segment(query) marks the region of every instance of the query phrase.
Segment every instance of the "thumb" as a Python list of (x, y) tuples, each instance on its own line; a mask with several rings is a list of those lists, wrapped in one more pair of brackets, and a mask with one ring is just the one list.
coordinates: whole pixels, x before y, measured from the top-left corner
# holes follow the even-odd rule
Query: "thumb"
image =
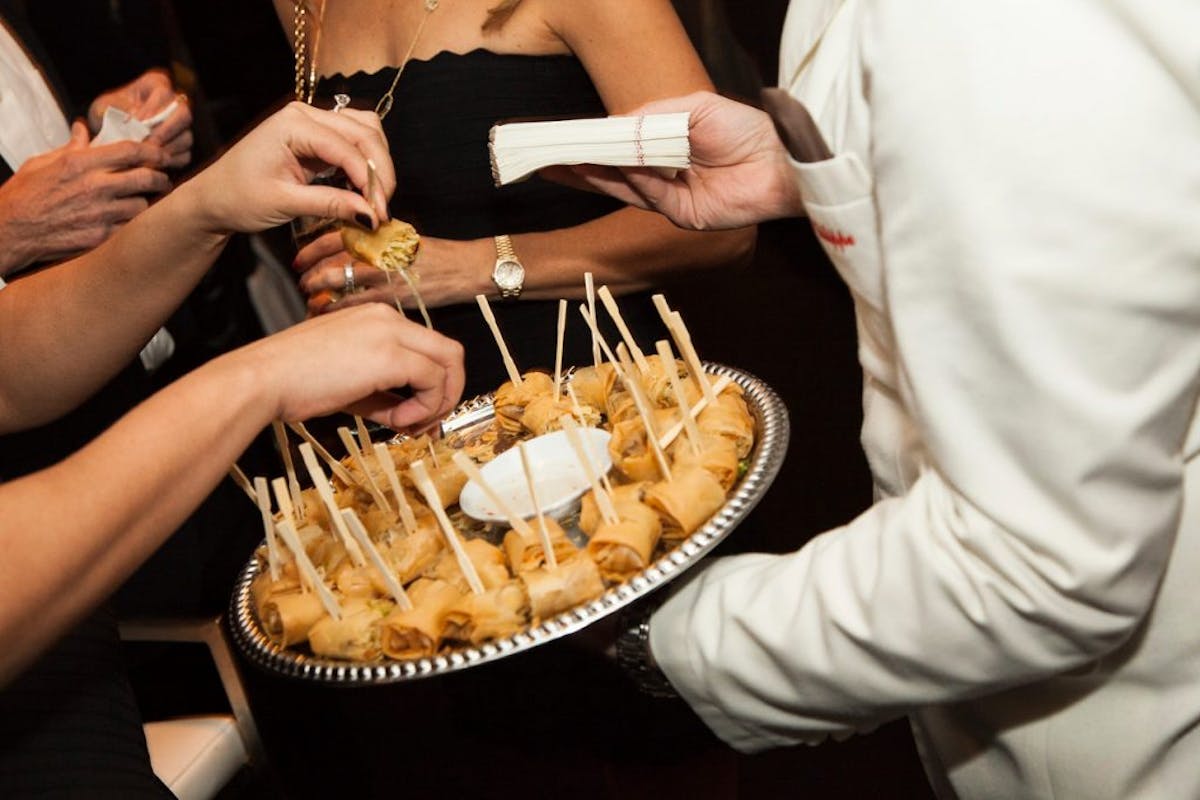
[(68, 145), (68, 149), (78, 149), (89, 146), (90, 141), (90, 134), (86, 123), (81, 119), (75, 119), (71, 125), (70, 138)]

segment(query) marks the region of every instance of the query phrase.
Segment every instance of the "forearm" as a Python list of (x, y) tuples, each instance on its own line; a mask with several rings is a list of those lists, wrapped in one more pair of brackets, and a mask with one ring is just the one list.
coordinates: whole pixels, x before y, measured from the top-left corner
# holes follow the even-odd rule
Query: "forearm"
[[(511, 235), (516, 253), (527, 271), (522, 298), (533, 299), (577, 298), (583, 296), (585, 272), (592, 272), (597, 286), (607, 285), (617, 294), (650, 288), (672, 273), (744, 263), (753, 251), (756, 233), (753, 227), (721, 232), (698, 232), (681, 230), (660, 215), (633, 208), (626, 208), (577, 226), (544, 232)], [(491, 272), (496, 258), (495, 243), (489, 238), (451, 244), (461, 250), (452, 256), (464, 273), (453, 300), (466, 302), (476, 294), (494, 294)], [(423, 267), (418, 257), (418, 271)]]
[(276, 414), (278, 404), (261, 387), (265, 384), (251, 363), (238, 354), (219, 358), (146, 401), (91, 444), (58, 466), (0, 486), (0, 536), (7, 554), (0, 564), (0, 579), (5, 587), (5, 600), (0, 609), (0, 633), (7, 645), (0, 660), (0, 684), (5, 683), (67, 628), (114, 590), (186, 517), (220, 479), (247, 444)]
[(185, 184), (124, 227), (97, 249), (57, 266), (12, 282), (0, 295), (0, 373), (6, 377), (0, 390), (0, 432), (46, 423), (79, 404), (128, 362), (199, 281), (221, 250), (228, 237), (208, 233), (198, 224), (189, 184)]

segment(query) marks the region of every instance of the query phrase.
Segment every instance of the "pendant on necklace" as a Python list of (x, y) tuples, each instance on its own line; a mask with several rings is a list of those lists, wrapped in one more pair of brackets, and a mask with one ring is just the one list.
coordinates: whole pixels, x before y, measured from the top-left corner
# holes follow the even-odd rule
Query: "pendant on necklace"
[(432, 12), (437, 9), (437, 8), (441, 0), (425, 0), (425, 8), (428, 12)]

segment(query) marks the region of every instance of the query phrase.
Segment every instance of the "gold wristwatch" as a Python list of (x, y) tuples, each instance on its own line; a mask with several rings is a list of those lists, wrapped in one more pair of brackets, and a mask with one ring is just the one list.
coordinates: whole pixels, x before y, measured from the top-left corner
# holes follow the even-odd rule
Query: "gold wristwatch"
[(497, 258), (492, 273), (492, 279), (499, 290), (501, 299), (517, 299), (522, 292), (525, 275), (525, 269), (516, 255), (511, 238), (507, 235), (494, 236)]

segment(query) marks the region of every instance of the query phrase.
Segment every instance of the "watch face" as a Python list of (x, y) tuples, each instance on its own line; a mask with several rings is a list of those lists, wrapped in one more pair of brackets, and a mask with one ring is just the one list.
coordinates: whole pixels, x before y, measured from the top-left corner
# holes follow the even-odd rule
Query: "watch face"
[(501, 289), (508, 290), (518, 289), (522, 286), (524, 277), (524, 268), (519, 262), (511, 260), (501, 260), (496, 263), (493, 274), (494, 281)]

